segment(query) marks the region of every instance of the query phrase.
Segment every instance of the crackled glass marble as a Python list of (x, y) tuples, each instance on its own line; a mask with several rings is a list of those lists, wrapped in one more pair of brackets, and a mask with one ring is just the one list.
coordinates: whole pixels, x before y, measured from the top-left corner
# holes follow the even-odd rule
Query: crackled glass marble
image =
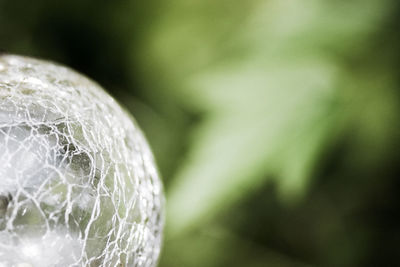
[(163, 222), (162, 209), (163, 199), (162, 188), (149, 147), (135, 122), (116, 102), (95, 83), (67, 68), (47, 62), (19, 56), (1, 55), (0, 60), (0, 267), (97, 266), (155, 266), (159, 255)]

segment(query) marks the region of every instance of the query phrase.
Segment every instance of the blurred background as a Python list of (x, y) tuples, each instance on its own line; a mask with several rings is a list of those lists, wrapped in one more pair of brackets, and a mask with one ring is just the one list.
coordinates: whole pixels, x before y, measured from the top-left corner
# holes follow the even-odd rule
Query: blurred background
[(0, 48), (7, 52), (53, 60), (72, 67), (97, 81), (135, 116), (152, 146), (164, 181), (167, 198), (167, 222), (160, 267), (276, 266), (400, 266), (400, 188), (399, 173), (400, 57), (399, 48), (400, 2), (395, 0), (238, 0), (140, 0), (88, 1), (78, 0), (60, 1), (0, 0)]

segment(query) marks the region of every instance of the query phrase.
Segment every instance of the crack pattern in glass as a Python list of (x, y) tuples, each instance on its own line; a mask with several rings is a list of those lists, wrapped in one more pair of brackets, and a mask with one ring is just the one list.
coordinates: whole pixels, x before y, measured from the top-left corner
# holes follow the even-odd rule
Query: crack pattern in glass
[(159, 255), (163, 222), (162, 210), (163, 202), (162, 188), (150, 149), (140, 130), (132, 118), (97, 84), (69, 69), (49, 62), (14, 55), (0, 55), (0, 267), (96, 266), (155, 266)]

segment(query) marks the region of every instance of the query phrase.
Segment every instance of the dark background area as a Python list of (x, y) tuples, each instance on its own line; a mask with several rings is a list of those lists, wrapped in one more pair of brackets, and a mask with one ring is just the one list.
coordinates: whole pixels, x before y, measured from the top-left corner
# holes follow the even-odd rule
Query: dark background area
[(106, 1), (0, 1), (0, 48), (7, 53), (27, 55), (62, 63), (88, 76), (99, 83), (134, 115), (145, 133), (154, 151), (165, 186), (168, 214), (161, 266), (398, 266), (400, 249), (399, 113), (400, 107), (399, 2), (390, 0), (312, 1), (271, 0), (229, 1), (194, 0)]

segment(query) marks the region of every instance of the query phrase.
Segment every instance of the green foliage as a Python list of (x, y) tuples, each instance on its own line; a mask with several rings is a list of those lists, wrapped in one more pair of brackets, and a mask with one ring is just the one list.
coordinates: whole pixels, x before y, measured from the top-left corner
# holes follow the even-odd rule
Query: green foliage
[[(391, 103), (395, 96), (390, 83), (394, 77), (389, 75), (383, 79), (379, 94), (384, 100), (374, 98), (361, 102), (349, 99), (349, 95), (361, 95), (377, 88), (368, 89), (369, 84), (378, 78), (367, 74), (376, 70), (375, 66), (360, 75), (357, 71), (351, 70), (348, 62), (355, 56), (360, 61), (365, 55), (359, 48), (383, 26), (391, 1), (364, 1), (360, 10), (361, 1), (342, 2), (300, 1), (243, 1), (233, 5), (223, 1), (217, 3), (177, 1), (173, 6), (164, 10), (164, 15), (154, 27), (142, 58), (143, 65), (158, 66), (176, 98), (190, 108), (205, 112), (204, 119), (191, 136), (192, 147), (169, 192), (170, 227), (172, 231), (180, 231), (193, 224), (201, 224), (205, 216), (211, 216), (247, 194), (250, 189), (261, 185), (264, 180), (273, 175), (280, 186), (284, 198), (291, 198), (305, 190), (319, 155), (330, 142), (353, 125), (349, 118), (369, 104), (375, 105), (374, 114), (381, 104), (387, 110), (376, 114), (376, 127), (386, 127), (393, 118), (387, 119), (385, 113), (396, 114), (398, 103)], [(390, 130), (381, 130), (374, 139), (379, 145), (386, 140)], [(371, 135), (371, 130), (360, 129), (360, 135)], [(359, 119), (372, 123), (369, 116)], [(152, 69), (148, 68), (148, 79), (153, 75)], [(359, 76), (352, 77), (351, 72)], [(362, 87), (355, 84), (362, 82)]]
[[(397, 200), (396, 186), (399, 107), (398, 53), (399, 37), (397, 31), (398, 3), (392, 0), (310, 1), (277, 0), (161, 1), (82, 1), (27, 3), (32, 8), (24, 9), (11, 0), (0, 4), (2, 28), (0, 34), (5, 48), (16, 53), (26, 53), (60, 61), (77, 68), (99, 81), (132, 111), (149, 138), (165, 179), (168, 215), (165, 249), (160, 266), (374, 266), (395, 261), (396, 241), (400, 231), (390, 223), (397, 219), (390, 216)], [(383, 252), (375, 246), (384, 243), (392, 249)], [(29, 23), (25, 23), (15, 14), (24, 16)], [(378, 229), (388, 226), (388, 234)]]

